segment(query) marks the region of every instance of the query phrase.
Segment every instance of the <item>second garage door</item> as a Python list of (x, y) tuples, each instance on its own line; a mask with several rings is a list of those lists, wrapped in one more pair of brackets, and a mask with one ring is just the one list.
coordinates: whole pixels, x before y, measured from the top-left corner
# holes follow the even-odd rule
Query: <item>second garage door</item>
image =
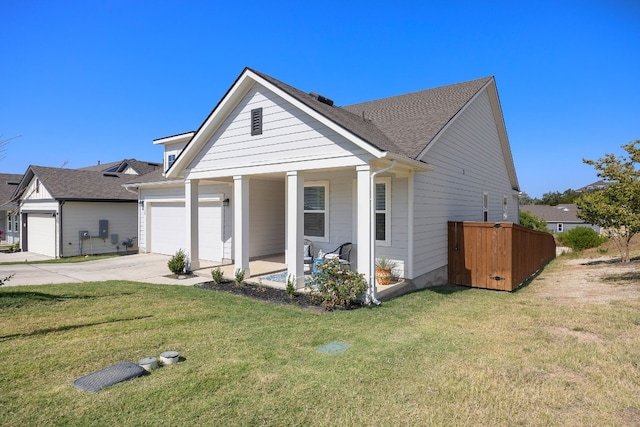
[(55, 217), (53, 217), (51, 213), (45, 214), (29, 213), (27, 216), (28, 244), (27, 245), (28, 251), (52, 257), (56, 257), (56, 240)]
[[(184, 202), (152, 202), (150, 206), (150, 251), (156, 253), (174, 255), (179, 248), (185, 249), (186, 236), (185, 219), (186, 211)], [(199, 243), (200, 259), (218, 261), (222, 260), (222, 208), (220, 202), (200, 202), (199, 209)]]

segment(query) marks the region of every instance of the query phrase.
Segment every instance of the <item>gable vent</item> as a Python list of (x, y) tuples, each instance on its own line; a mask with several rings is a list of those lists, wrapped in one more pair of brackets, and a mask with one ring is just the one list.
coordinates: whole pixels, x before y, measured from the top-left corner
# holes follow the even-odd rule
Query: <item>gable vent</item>
[(262, 108), (251, 109), (251, 135), (262, 135)]
[(320, 102), (330, 106), (332, 106), (334, 105), (334, 101), (324, 96), (314, 92), (310, 92), (309, 95), (316, 99)]

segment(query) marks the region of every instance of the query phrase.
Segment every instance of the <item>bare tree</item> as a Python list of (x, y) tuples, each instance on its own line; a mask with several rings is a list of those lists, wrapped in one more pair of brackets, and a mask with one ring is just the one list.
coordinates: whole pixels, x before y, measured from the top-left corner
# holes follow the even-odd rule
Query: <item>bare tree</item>
[(2, 160), (6, 157), (7, 149), (9, 142), (22, 136), (20, 135), (19, 135), (5, 139), (3, 139), (3, 134), (0, 134), (0, 160)]

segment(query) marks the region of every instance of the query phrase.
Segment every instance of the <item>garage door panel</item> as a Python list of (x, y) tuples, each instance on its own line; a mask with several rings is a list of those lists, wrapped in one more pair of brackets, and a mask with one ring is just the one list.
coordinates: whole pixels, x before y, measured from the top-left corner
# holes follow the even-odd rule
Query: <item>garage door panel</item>
[(55, 232), (55, 218), (50, 214), (37, 214), (29, 213), (27, 217), (28, 243), (28, 251), (52, 257), (56, 257), (55, 250), (56, 235)]
[[(180, 248), (185, 248), (186, 236), (185, 224), (186, 210), (183, 202), (161, 203), (156, 202), (151, 204), (150, 227), (150, 252), (172, 255)], [(221, 234), (222, 226), (222, 211), (220, 202), (201, 202), (199, 208), (199, 242), (200, 258), (206, 260), (220, 261), (222, 257), (222, 238)]]

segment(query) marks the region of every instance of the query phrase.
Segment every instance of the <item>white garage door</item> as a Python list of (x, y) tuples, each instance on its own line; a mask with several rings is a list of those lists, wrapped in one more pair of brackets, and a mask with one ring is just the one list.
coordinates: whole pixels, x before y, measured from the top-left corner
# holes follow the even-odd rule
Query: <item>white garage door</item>
[[(185, 215), (186, 210), (183, 202), (155, 202), (150, 204), (150, 252), (171, 255), (174, 255), (179, 248), (185, 249), (186, 236)], [(199, 243), (200, 259), (218, 261), (222, 260), (222, 210), (220, 202), (200, 202), (199, 211)]]
[(55, 219), (51, 214), (39, 214), (29, 213), (27, 216), (27, 245), (28, 252), (36, 253), (52, 257), (56, 256), (55, 250), (56, 246)]

